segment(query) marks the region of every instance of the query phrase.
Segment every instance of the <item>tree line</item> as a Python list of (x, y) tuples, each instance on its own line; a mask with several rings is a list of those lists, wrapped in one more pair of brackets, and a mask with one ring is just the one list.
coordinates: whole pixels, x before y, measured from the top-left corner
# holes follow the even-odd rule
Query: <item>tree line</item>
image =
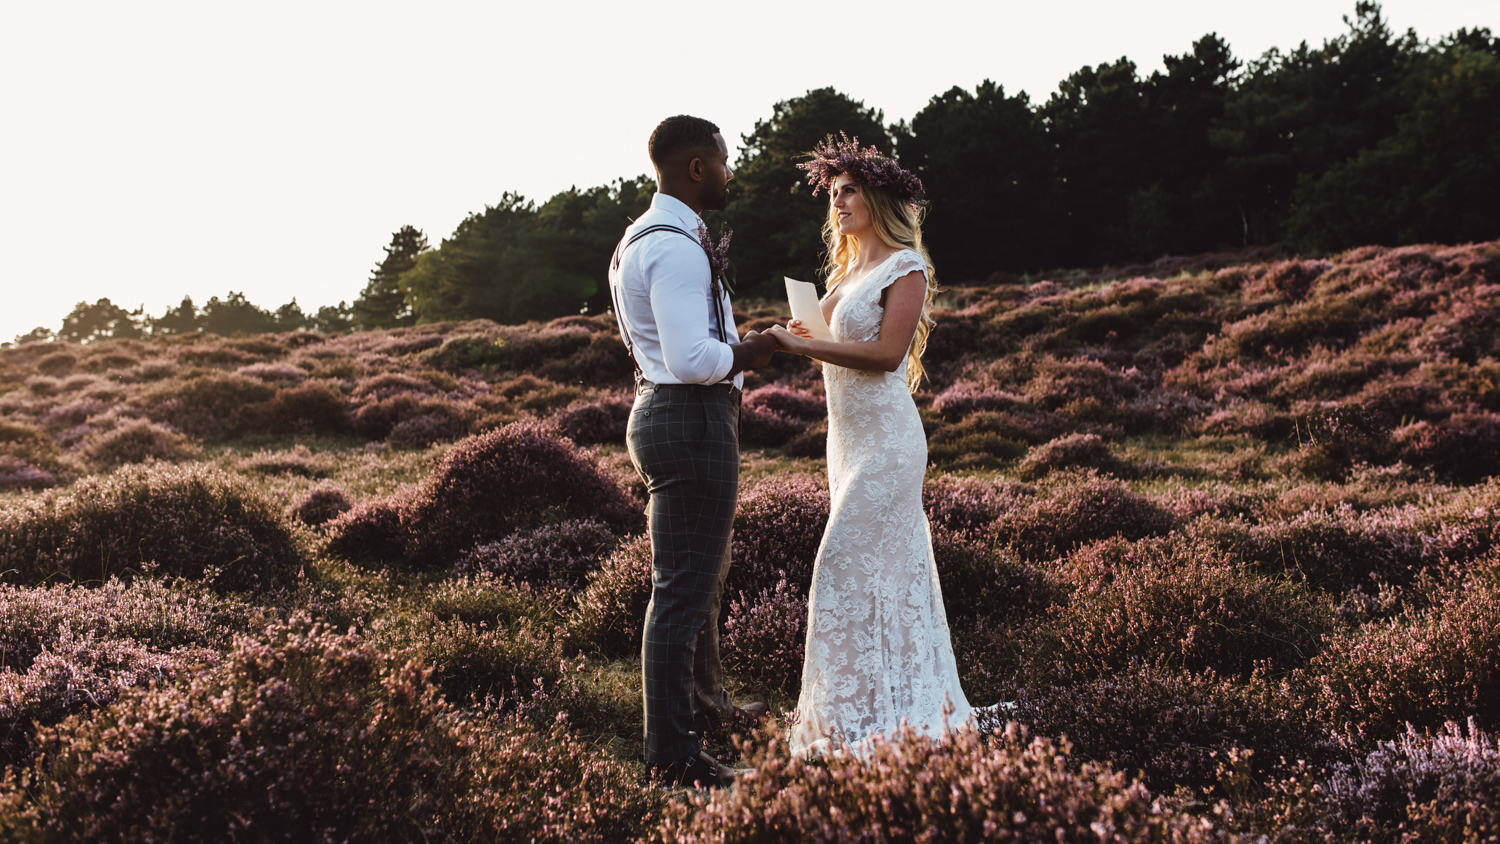
[[(887, 124), (882, 113), (829, 87), (776, 103), (742, 140), (728, 209), (708, 218), (710, 229), (733, 228), (732, 269), (740, 295), (779, 297), (782, 275), (813, 279), (821, 263), (820, 231), (827, 198), (813, 198), (796, 164), (823, 136), (841, 131), (896, 155), (922, 178), (928, 195), (927, 243), (944, 284), (984, 284), (1049, 268), (1142, 262), (1161, 257), (1269, 246), (1309, 255), (1362, 245), (1476, 241), (1500, 235), (1500, 41), (1486, 29), (1462, 29), (1431, 42), (1391, 30), (1378, 3), (1359, 0), (1340, 37), (1243, 62), (1217, 34), (1205, 35), (1182, 54), (1164, 56), (1164, 69), (1144, 77), (1129, 58), (1082, 67), (1040, 103), (988, 80), (934, 96), (911, 120)], [(648, 207), (655, 183), (643, 175), (588, 189), (571, 188), (539, 204), (513, 193), (469, 217), (434, 249), (409, 225), (393, 235), (383, 260), (353, 304), (308, 317), (296, 309), (287, 319), (318, 330), (367, 329), (480, 317), (511, 323), (607, 309), (606, 264), (625, 226)], [(248, 303), (213, 300), (195, 317), (203, 330), (219, 330)], [(277, 329), (282, 313), (259, 311)]]

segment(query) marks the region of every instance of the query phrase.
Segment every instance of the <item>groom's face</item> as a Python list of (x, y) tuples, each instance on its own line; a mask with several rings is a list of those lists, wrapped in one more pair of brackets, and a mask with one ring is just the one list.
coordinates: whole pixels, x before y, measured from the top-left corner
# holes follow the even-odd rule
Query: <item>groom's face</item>
[(728, 162), (728, 151), (726, 142), (721, 134), (716, 133), (713, 137), (717, 149), (706, 153), (700, 160), (703, 169), (701, 203), (704, 210), (722, 210), (727, 207), (728, 199), (727, 183), (734, 177)]

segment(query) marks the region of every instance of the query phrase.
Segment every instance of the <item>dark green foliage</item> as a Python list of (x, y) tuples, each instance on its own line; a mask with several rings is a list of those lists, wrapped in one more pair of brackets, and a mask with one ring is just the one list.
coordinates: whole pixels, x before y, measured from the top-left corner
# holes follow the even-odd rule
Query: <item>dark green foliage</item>
[(352, 308), (355, 325), (361, 330), (383, 329), (410, 325), (415, 322), (415, 316), (408, 304), (398, 282), (400, 276), (415, 266), (417, 258), (430, 248), (424, 234), (410, 225), (403, 227), (392, 235), (391, 243), (385, 247), (386, 256), (373, 272), (369, 281)]
[(85, 302), (78, 303), (70, 314), (64, 318), (62, 327), (56, 336), (59, 341), (83, 343), (108, 338), (137, 338), (142, 336), (141, 324), (143, 315), (143, 308), (132, 312), (112, 303), (108, 298), (103, 298), (91, 305)]
[(820, 88), (775, 104), (770, 118), (757, 121), (753, 130), (741, 139), (744, 144), (740, 158), (735, 163), (725, 224), (734, 230), (734, 247), (729, 256), (739, 291), (780, 298), (784, 293), (783, 276), (815, 281), (821, 268), (823, 246), (819, 232), (827, 214), (827, 195), (812, 197), (806, 174), (794, 166), (828, 135), (842, 131), (859, 139), (861, 146), (874, 145), (887, 155), (893, 152), (890, 136), (883, 124), (883, 114), (831, 88)]
[(1024, 92), (1008, 97), (1003, 87), (985, 79), (972, 94), (958, 86), (936, 97), (906, 125), (895, 126), (897, 149), (903, 165), (916, 171), (933, 202), (926, 224), (930, 233), (928, 246), (946, 284), (981, 282), (997, 269), (1017, 269), (1063, 258), (1055, 234), (1042, 243), (1035, 242), (1038, 233), (1058, 232), (1060, 206), (1050, 165), (1054, 154), (1048, 143), (1046, 127)]
[(467, 218), (439, 249), (419, 255), (415, 266), (400, 276), (400, 286), (418, 322), (481, 318), (511, 323), (576, 313), (587, 304), (590, 310), (603, 311), (608, 301), (606, 278), (610, 254), (626, 226), (648, 207), (653, 185), (643, 177), (619, 180), (612, 186), (557, 194), (540, 207), (514, 194), (506, 194), (498, 204)]

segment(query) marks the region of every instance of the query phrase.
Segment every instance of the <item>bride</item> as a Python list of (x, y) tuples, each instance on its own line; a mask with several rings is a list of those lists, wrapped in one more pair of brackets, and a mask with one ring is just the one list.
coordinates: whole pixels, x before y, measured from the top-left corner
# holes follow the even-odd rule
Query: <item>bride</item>
[(769, 330), (785, 350), (822, 361), (829, 413), (828, 466), (832, 507), (814, 569), (798, 716), (790, 734), (794, 753), (824, 752), (895, 732), (905, 720), (915, 730), (935, 734), (966, 722), (973, 712), (960, 687), (922, 499), (922, 485), (927, 461), (926, 440), (912, 395), (924, 374), (920, 358), (933, 321), (929, 312), (936, 287), (931, 263), (921, 243), (921, 182), (894, 160), (845, 137), (837, 142), (830, 136), (801, 167), (810, 173), (809, 183), (831, 193), (824, 233), (828, 252), (827, 293), (820, 306), (835, 340), (817, 341), (798, 320)]

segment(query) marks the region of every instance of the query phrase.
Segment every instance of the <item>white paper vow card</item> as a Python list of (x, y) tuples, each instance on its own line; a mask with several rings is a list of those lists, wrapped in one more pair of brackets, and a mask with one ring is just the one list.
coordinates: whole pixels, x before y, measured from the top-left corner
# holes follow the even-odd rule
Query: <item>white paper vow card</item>
[(795, 280), (784, 276), (793, 319), (800, 320), (805, 328), (809, 330), (812, 339), (833, 342), (834, 338), (822, 314), (815, 284)]

